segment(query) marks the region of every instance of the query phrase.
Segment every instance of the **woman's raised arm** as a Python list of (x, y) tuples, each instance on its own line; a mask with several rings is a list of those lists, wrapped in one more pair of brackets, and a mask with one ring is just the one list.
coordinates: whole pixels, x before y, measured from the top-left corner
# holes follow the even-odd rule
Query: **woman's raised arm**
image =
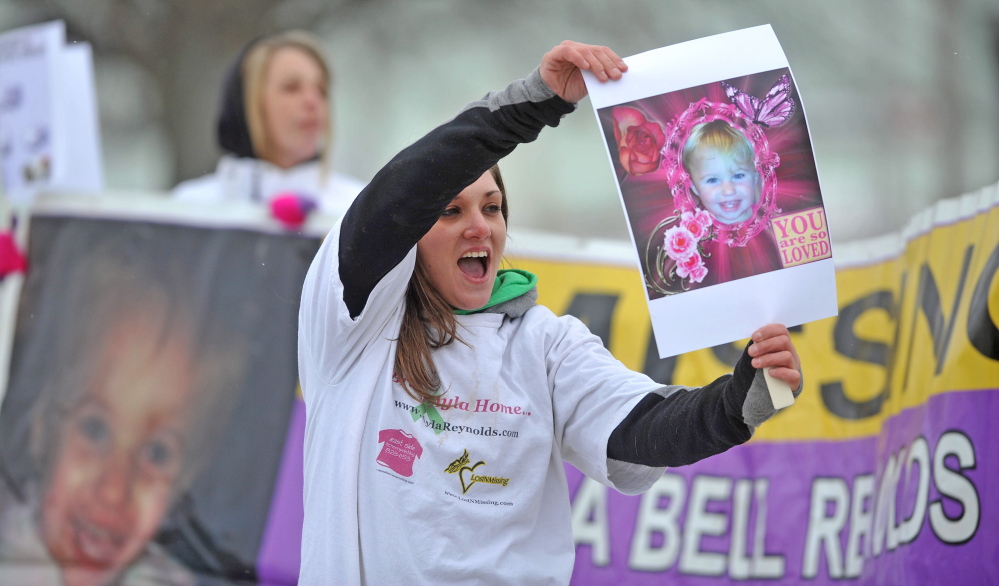
[(561, 117), (574, 110), (574, 102), (587, 95), (579, 68), (592, 70), (602, 79), (620, 79), (624, 64), (607, 48), (566, 41), (545, 54), (540, 66), (527, 77), (466, 106), (456, 117), (436, 128), (397, 155), (379, 171), (346, 212), (340, 231), (339, 270), (344, 289), (344, 300), (352, 318), (361, 313), (373, 288), (409, 251), (434, 224), (451, 200), (519, 144), (534, 141), (545, 126), (557, 126)]

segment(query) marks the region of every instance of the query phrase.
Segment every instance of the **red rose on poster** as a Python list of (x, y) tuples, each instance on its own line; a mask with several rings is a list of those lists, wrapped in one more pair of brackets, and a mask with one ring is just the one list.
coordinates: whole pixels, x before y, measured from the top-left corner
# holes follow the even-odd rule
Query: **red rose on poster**
[(661, 151), (666, 141), (665, 134), (658, 123), (648, 121), (640, 111), (629, 107), (616, 107), (612, 111), (615, 138), (618, 148), (619, 159), (626, 172), (635, 175), (645, 174), (654, 171), (659, 167), (661, 156)]

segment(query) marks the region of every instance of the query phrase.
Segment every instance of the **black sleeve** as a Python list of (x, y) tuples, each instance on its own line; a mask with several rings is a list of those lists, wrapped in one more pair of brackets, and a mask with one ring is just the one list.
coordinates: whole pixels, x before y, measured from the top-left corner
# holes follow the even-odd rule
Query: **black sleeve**
[(394, 157), (361, 192), (344, 216), (339, 237), (339, 274), (344, 287), (344, 301), (352, 318), (361, 313), (373, 288), (431, 228), (454, 197), (520, 144), (535, 140), (545, 126), (556, 126), (562, 117), (575, 108), (550, 91), (536, 70), (532, 75), (469, 105), (452, 120), (438, 127)]
[(743, 406), (756, 372), (745, 349), (732, 374), (728, 374), (699, 389), (678, 389), (667, 397), (654, 393), (647, 395), (615, 429), (608, 439), (608, 457), (620, 461), (654, 467), (672, 467), (686, 465), (725, 451), (750, 439), (752, 431), (743, 419)]

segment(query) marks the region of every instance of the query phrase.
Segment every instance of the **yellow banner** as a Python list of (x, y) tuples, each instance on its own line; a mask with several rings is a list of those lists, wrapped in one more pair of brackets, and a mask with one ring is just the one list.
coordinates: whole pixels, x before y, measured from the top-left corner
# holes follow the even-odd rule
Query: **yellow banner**
[[(885, 418), (944, 392), (999, 388), (999, 278), (999, 191), (995, 187), (942, 203), (916, 217), (904, 233), (844, 247), (845, 261), (836, 254), (839, 316), (795, 327), (791, 335), (802, 359), (805, 385), (797, 404), (760, 429), (753, 441), (852, 438), (877, 435)], [(557, 313), (577, 315), (627, 367), (644, 371), (661, 383), (702, 385), (731, 370), (747, 340), (660, 360), (655, 349), (642, 281), (636, 269), (597, 263), (540, 260), (514, 257), (513, 264), (539, 275), (539, 301)]]

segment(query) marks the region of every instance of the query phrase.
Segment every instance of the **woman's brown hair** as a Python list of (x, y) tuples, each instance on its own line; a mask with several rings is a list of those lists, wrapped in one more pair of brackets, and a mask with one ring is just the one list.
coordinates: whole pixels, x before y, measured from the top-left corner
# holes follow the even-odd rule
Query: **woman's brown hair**
[[(441, 382), (433, 361), (432, 351), (456, 341), (464, 343), (457, 331), (458, 325), (453, 309), (433, 286), (421, 263), (418, 259), (406, 293), (406, 304), (395, 357), (395, 374), (406, 392), (416, 400), (436, 405), (444, 392), (438, 392)], [(493, 166), (489, 171), (502, 194), (501, 209), (504, 222), (508, 224), (508, 202), (504, 183), (498, 166)]]

